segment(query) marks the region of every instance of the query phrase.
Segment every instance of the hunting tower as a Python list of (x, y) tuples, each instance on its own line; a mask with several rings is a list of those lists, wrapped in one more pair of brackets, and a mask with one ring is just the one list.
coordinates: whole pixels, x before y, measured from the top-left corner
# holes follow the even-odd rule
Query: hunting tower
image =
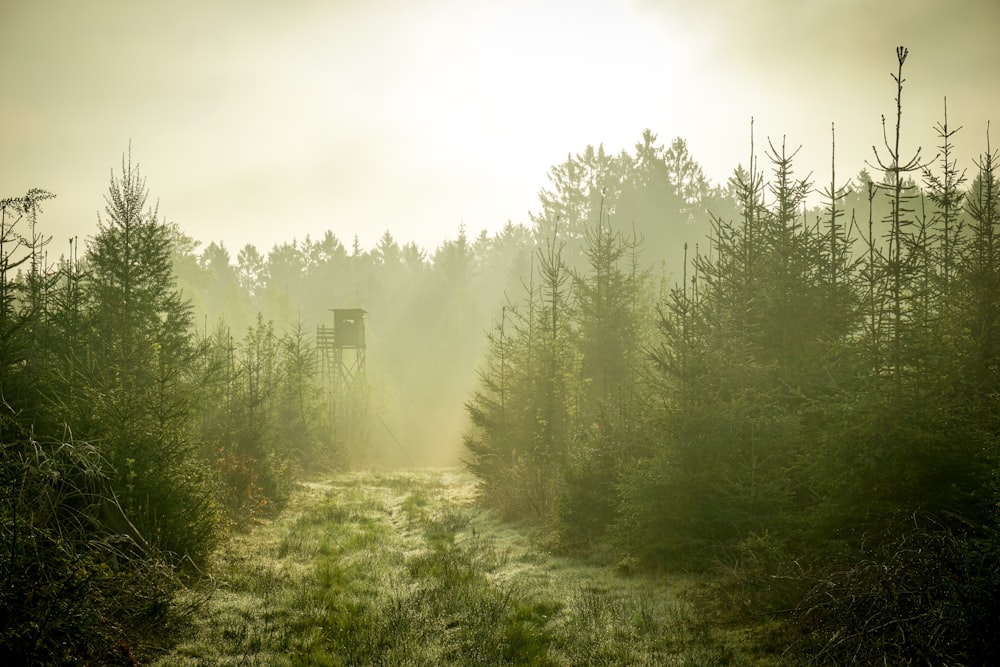
[(354, 379), (365, 370), (365, 355), (366, 351), (364, 323), (365, 309), (331, 309), (334, 314), (334, 324), (332, 328), (320, 324), (317, 329), (316, 343), (321, 369), (321, 376), (338, 384)]

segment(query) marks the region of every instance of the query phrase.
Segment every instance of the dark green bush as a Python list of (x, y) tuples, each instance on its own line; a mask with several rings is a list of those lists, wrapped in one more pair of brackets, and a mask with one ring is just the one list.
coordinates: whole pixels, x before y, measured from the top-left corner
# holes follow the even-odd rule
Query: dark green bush
[(592, 547), (596, 544), (603, 542), (609, 530), (616, 522), (619, 504), (617, 486), (622, 459), (620, 449), (613, 444), (613, 436), (604, 433), (602, 429), (594, 428), (595, 433), (591, 434), (574, 448), (567, 461), (558, 507), (558, 518), (563, 537), (568, 546)]
[(850, 551), (822, 566), (811, 568), (808, 577), (802, 576), (799, 581), (806, 590), (792, 623), (803, 633), (792, 649), (804, 664), (935, 664), (978, 665), (990, 663), (995, 653), (995, 639), (1000, 629), (1000, 537), (997, 533), (952, 526), (924, 515), (902, 517), (894, 529), (869, 539), (859, 552)]
[(173, 572), (129, 522), (112, 494), (106, 461), (89, 445), (69, 443), (43, 444), (29, 439), (0, 445), (0, 560), (3, 564), (0, 594), (0, 656), (5, 664), (105, 664), (123, 659), (150, 631), (165, 620), (176, 581)]

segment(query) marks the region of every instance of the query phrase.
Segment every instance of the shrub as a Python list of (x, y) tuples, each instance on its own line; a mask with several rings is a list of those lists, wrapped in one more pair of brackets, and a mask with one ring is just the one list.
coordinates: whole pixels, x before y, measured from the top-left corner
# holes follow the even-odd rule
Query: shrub
[(1000, 574), (995, 567), (1000, 557), (1000, 540), (996, 532), (972, 531), (963, 526), (953, 527), (929, 516), (914, 515), (895, 529), (870, 540), (860, 554), (849, 554), (801, 579), (810, 584), (794, 620), (804, 635), (792, 648), (799, 656), (811, 664), (987, 664), (993, 655), (995, 638), (1000, 630)]
[(85, 444), (65, 443), (44, 444), (29, 439), (0, 445), (0, 547), (3, 583), (0, 593), (0, 651), (5, 664), (67, 664), (119, 662), (144, 635), (166, 619), (171, 592), (176, 584), (172, 571), (127, 520), (111, 491), (107, 464), (95, 448)]

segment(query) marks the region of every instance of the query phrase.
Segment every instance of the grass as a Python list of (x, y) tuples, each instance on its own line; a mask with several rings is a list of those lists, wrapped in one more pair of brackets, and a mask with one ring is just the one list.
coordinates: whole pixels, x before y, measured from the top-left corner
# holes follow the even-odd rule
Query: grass
[(699, 580), (621, 574), (609, 567), (549, 554), (539, 536), (526, 528), (502, 523), (475, 506), (473, 479), (457, 469), (398, 472), (342, 474), (326, 482), (300, 485), (283, 516), (232, 539), (218, 556), (213, 574), (217, 589), (173, 647), (153, 664), (162, 666), (229, 665), (535, 665), (775, 665), (774, 656), (755, 655), (742, 629), (709, 624), (687, 595)]

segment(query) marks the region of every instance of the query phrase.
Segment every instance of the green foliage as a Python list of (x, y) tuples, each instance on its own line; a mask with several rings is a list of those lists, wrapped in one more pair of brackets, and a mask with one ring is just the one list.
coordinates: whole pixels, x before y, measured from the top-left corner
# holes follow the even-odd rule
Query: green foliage
[[(51, 279), (44, 275), (42, 268), (43, 251), (47, 241), (37, 230), (37, 221), (42, 203), (55, 195), (43, 190), (31, 189), (24, 196), (0, 199), (0, 398), (23, 410), (29, 408), (26, 403), (38, 388), (38, 375), (28, 368), (27, 360), (37, 361), (41, 351), (41, 324), (45, 318), (43, 293), (51, 286)], [(0, 437), (6, 435), (0, 422)]]
[(315, 349), (300, 325), (281, 338), (275, 333), (273, 324), (258, 316), (256, 325), (249, 328), (240, 343), (233, 342), (228, 326), (221, 322), (203, 346), (201, 392), (205, 405), (200, 412), (199, 430), (222, 486), (225, 505), (234, 519), (280, 508), (288, 498), (296, 467), (329, 465), (332, 458), (330, 428), (323, 411), (323, 397), (317, 378)]
[(615, 525), (619, 510), (619, 493), (618, 484), (626, 458), (619, 439), (622, 435), (611, 424), (595, 423), (590, 429), (578, 434), (565, 464), (562, 487), (557, 505), (559, 525), (563, 540), (566, 545), (590, 549), (608, 539), (607, 530)]
[(576, 343), (569, 289), (570, 272), (562, 260), (562, 245), (554, 236), (537, 253), (537, 274), (526, 287), (526, 303), (503, 308), (501, 321), (490, 334), (490, 366), (481, 372), (483, 386), (466, 405), (475, 428), (465, 438), (466, 447), (473, 456), (469, 468), (484, 481), (484, 497), (507, 515), (550, 519), (553, 515), (563, 468), (578, 421), (581, 397), (580, 358)]
[(27, 438), (0, 443), (0, 494), (0, 544), (3, 584), (0, 600), (0, 652), (10, 664), (79, 664), (87, 662), (110, 664), (164, 620), (176, 582), (174, 573), (127, 519), (113, 492), (107, 464), (96, 448), (82, 443), (41, 443)]
[[(567, 454), (547, 471), (561, 480), (557, 513), (561, 534), (576, 546), (605, 541), (609, 531), (621, 551), (654, 567), (705, 569), (726, 563), (733, 580), (732, 606), (758, 614), (738, 601), (742, 595), (766, 610), (796, 607), (809, 578), (837, 583), (818, 587), (809, 606), (825, 626), (775, 628), (773, 639), (802, 630), (830, 644), (807, 643), (823, 660), (903, 663), (921, 660), (976, 665), (986, 654), (958, 626), (983, 624), (984, 602), (942, 571), (980, 572), (997, 528), (998, 419), (1000, 255), (996, 241), (1000, 215), (995, 152), (986, 145), (969, 191), (952, 157), (955, 131), (940, 123), (941, 157), (935, 171), (901, 146), (903, 67), (908, 51), (897, 49), (895, 122), (874, 160), (881, 172), (878, 181), (862, 171), (855, 186), (838, 184), (834, 166), (821, 210), (805, 207), (811, 184), (792, 175), (795, 152), (768, 141), (769, 178), (760, 170), (752, 143), (749, 167), (737, 169), (728, 187), (730, 216), (715, 214), (706, 248), (685, 246), (681, 282), (662, 295), (654, 337), (644, 335), (642, 287), (615, 266), (628, 248), (604, 224), (603, 211), (635, 212), (647, 204), (669, 219), (682, 202), (705, 201), (705, 189), (688, 199), (668, 155), (683, 161), (683, 144), (664, 153), (647, 134), (634, 159), (590, 150), (553, 170), (553, 191), (543, 191), (538, 228), (550, 229), (565, 214), (575, 269), (570, 341), (580, 356), (580, 402)], [(496, 406), (512, 406), (530, 394), (528, 383), (500, 381), (519, 352), (492, 339), (480, 392), (468, 406), (477, 432), (496, 436), (467, 440), (488, 498), (492, 484), (521, 474), (509, 454), (527, 442), (522, 432), (499, 430)], [(830, 549), (845, 555), (834, 564), (811, 561), (803, 555)], [(994, 572), (971, 578), (988, 596), (996, 589)], [(638, 346), (647, 353), (644, 366), (634, 364)], [(925, 192), (910, 177), (915, 171), (924, 174)], [(615, 385), (621, 408), (616, 411), (609, 388)]]
[(791, 622), (801, 633), (791, 646), (794, 657), (803, 664), (987, 664), (992, 658), (1000, 611), (1000, 583), (994, 566), (999, 555), (997, 535), (942, 525), (924, 515), (918, 514), (893, 522), (894, 527), (863, 545), (859, 552), (848, 553), (792, 578), (803, 592)]
[(468, 467), (482, 480), (485, 499), (506, 514), (551, 520), (561, 513), (566, 536), (576, 540), (593, 538), (613, 523), (613, 490), (626, 447), (606, 433), (627, 433), (633, 416), (634, 389), (641, 360), (640, 345), (647, 328), (648, 275), (639, 267), (639, 240), (627, 240), (604, 213), (602, 198), (593, 223), (578, 225), (576, 230), (580, 267), (571, 270), (563, 256), (566, 243), (556, 234), (537, 246), (536, 258), (524, 288), (524, 301), (503, 307), (500, 320), (488, 334), (489, 348), (480, 374), (481, 386), (466, 405), (473, 427), (464, 440), (472, 457)]
[(728, 210), (728, 202), (721, 190), (710, 188), (700, 166), (690, 154), (684, 139), (676, 137), (667, 148), (659, 143), (657, 135), (646, 129), (631, 155), (626, 150), (616, 155), (607, 153), (603, 146), (589, 146), (581, 153), (567, 156), (566, 161), (553, 167), (548, 175), (549, 186), (539, 192), (540, 211), (531, 215), (536, 241), (550, 238), (555, 231), (566, 244), (564, 258), (571, 268), (580, 269), (587, 265), (586, 252), (588, 230), (609, 213), (636, 239), (642, 239), (649, 260), (654, 266), (666, 261), (668, 270), (673, 270), (680, 261), (680, 248), (687, 242), (693, 247), (708, 230), (707, 209)]
[[(55, 664), (122, 660), (142, 637), (166, 621), (181, 564), (203, 564), (218, 538), (213, 485), (191, 430), (190, 393), (194, 359), (189, 308), (174, 288), (170, 231), (145, 204), (147, 193), (138, 169), (123, 160), (121, 175), (113, 175), (98, 233), (81, 259), (74, 239), (69, 257), (52, 266), (41, 260), (45, 239), (35, 226), (40, 202), (50, 196), (40, 191), (3, 203), (2, 289), (0, 381), (4, 414), (0, 420), (3, 512), (2, 535), (6, 558), (2, 616), (5, 656), (18, 662)], [(14, 231), (20, 221), (28, 229)]]
[(147, 540), (179, 559), (203, 560), (212, 548), (215, 536), (213, 498), (207, 468), (198, 456), (198, 445), (191, 437), (190, 371), (195, 358), (190, 307), (176, 290), (171, 255), (171, 232), (152, 209), (145, 209), (147, 193), (145, 182), (129, 157), (119, 176), (112, 175), (103, 218), (87, 252), (88, 273), (82, 285), (88, 327), (85, 352), (70, 361), (82, 380), (77, 405), (70, 408), (77, 435), (99, 443), (114, 470), (114, 485), (121, 502)]
[(330, 464), (334, 458), (329, 441), (325, 435), (329, 428), (322, 411), (323, 393), (318, 374), (318, 358), (315, 346), (306, 331), (300, 320), (280, 339), (280, 381), (275, 401), (276, 422), (281, 425), (280, 439), (284, 446), (279, 448), (302, 464)]
[[(3, 444), (3, 543), (9, 552), (3, 637), (24, 659), (97, 660), (146, 621), (161, 620), (173, 565), (205, 562), (219, 534), (218, 504), (237, 521), (280, 507), (291, 497), (295, 472), (340, 463), (441, 462), (429, 446), (457, 435), (456, 405), (467, 395), (466, 451), (482, 497), (505, 516), (534, 519), (556, 528), (564, 544), (656, 567), (703, 569), (724, 562), (733, 578), (732, 606), (749, 611), (739, 598), (810, 611), (772, 634), (801, 632), (804, 649), (827, 660), (978, 662), (987, 650), (962, 628), (993, 634), (995, 575), (1000, 424), (1000, 185), (989, 137), (969, 188), (955, 162), (947, 111), (938, 129), (941, 157), (934, 168), (901, 146), (905, 48), (897, 49), (895, 121), (874, 161), (879, 173), (839, 186), (834, 168), (820, 210), (806, 207), (812, 183), (794, 176), (794, 152), (768, 139), (766, 177), (754, 152), (724, 188), (710, 188), (681, 138), (664, 148), (648, 130), (630, 155), (590, 147), (553, 168), (530, 229), (510, 224), (499, 234), (469, 239), (464, 230), (429, 254), (386, 233), (370, 253), (327, 234), (275, 246), (266, 255), (247, 245), (235, 257), (217, 243), (204, 249), (148, 207), (145, 182), (129, 157), (112, 177), (97, 235), (52, 266), (43, 259), (48, 240), (36, 226), (46, 191), (0, 200), (0, 440)], [(553, 647), (546, 604), (514, 599), (476, 569), (481, 553), (457, 540), (463, 518), (427, 515), (426, 501), (413, 495), (400, 508), (426, 524), (427, 551), (406, 561), (406, 574), (422, 583), (373, 608), (329, 597), (329, 591), (360, 571), (330, 560), (317, 573), (316, 619), (340, 634), (325, 636), (312, 660), (332, 646), (358, 658), (394, 659), (416, 645), (392, 643), (395, 632), (419, 632), (403, 611), (411, 603), (457, 619), (464, 604), (492, 620), (482, 627), (443, 627), (459, 639), (435, 659), (544, 664)], [(332, 305), (369, 309), (379, 350), (366, 377), (332, 387), (308, 333)], [(579, 594), (571, 616), (596, 637), (606, 623), (624, 618), (605, 598)], [(615, 662), (628, 642), (622, 636), (567, 651), (571, 663)], [(476, 388), (471, 373), (480, 352), (471, 337), (498, 306)], [(661, 282), (680, 279), (655, 302), (645, 266), (666, 261)], [(64, 650), (48, 639), (76, 633), (80, 640)], [(842, 555), (811, 563), (801, 555), (824, 550)], [(206, 325), (197, 339), (194, 312)], [(82, 618), (107, 620), (103, 631)]]
[(716, 218), (712, 255), (695, 257), (695, 279), (672, 290), (660, 311), (661, 340), (650, 355), (657, 414), (647, 419), (650, 446), (629, 466), (621, 484), (621, 524), (625, 547), (649, 560), (693, 567), (704, 566), (750, 534), (784, 528), (796, 494), (796, 464), (802, 445), (798, 407), (828, 392), (826, 371), (835, 365), (823, 355), (847, 316), (828, 312), (837, 290), (818, 270), (818, 235), (794, 219), (807, 185), (791, 179), (791, 158), (770, 146), (776, 181), (770, 188), (775, 204), (764, 206), (765, 182), (752, 161), (750, 172), (737, 173), (735, 184), (742, 216), (736, 223)]
[(596, 224), (586, 229), (584, 253), (587, 260), (587, 272), (575, 272), (573, 282), (580, 353), (582, 358), (581, 374), (587, 384), (586, 413), (597, 414), (605, 405), (610, 409), (633, 384), (639, 352), (637, 348), (643, 295), (643, 276), (634, 268), (630, 274), (623, 265), (630, 251), (635, 251), (636, 240), (627, 241), (602, 217)]

